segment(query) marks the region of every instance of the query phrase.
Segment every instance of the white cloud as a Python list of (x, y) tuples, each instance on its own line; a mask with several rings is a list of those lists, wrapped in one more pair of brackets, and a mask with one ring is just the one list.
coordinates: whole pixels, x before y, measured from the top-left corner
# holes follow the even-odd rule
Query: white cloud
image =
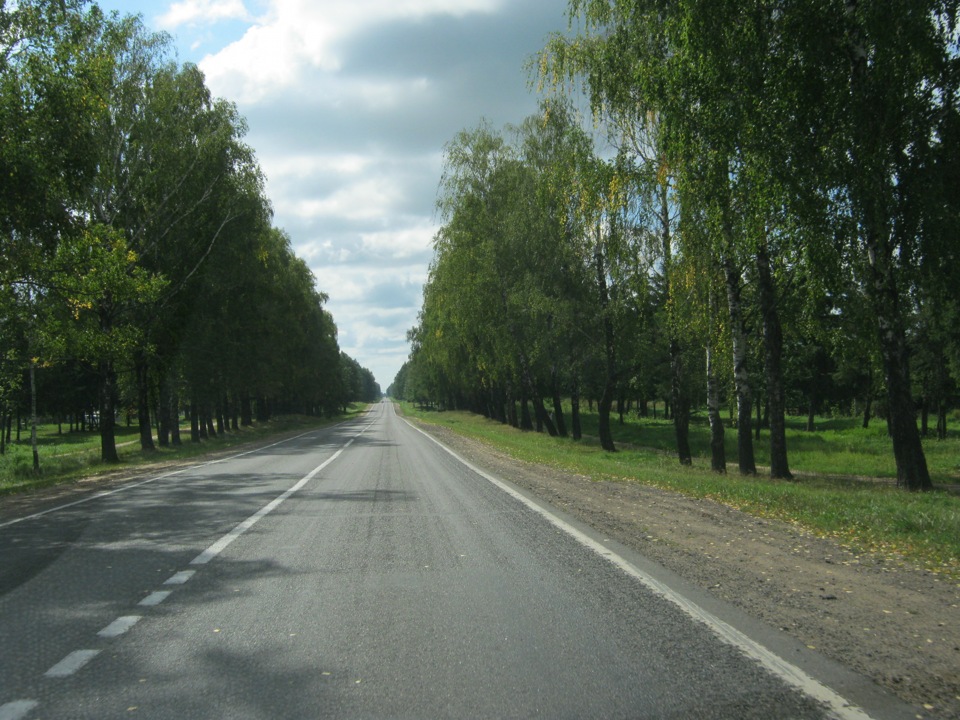
[[(312, 69), (332, 73), (341, 69), (340, 43), (363, 27), (405, 19), (419, 20), (434, 15), (461, 17), (474, 13), (491, 13), (498, 9), (503, 0), (360, 0), (318, 3), (313, 0), (275, 0), (266, 14), (256, 20), (242, 38), (200, 63), (212, 87), (229, 97), (248, 102), (259, 102), (309, 76)], [(174, 9), (183, 7), (176, 15), (187, 17), (215, 5), (243, 5), (239, 0), (209, 0), (174, 4), (167, 16), (174, 15)], [(376, 101), (402, 90), (381, 86), (359, 87), (359, 92)], [(425, 78), (416, 78), (415, 83), (425, 84)]]
[(211, 24), (225, 20), (248, 20), (252, 19), (244, 4), (243, 0), (185, 0), (171, 4), (167, 12), (157, 18), (158, 27), (168, 30), (175, 30), (185, 25)]
[[(290, 233), (295, 251), (311, 266), (337, 325), (341, 348), (371, 370), (385, 389), (409, 353), (405, 332), (416, 323), (436, 231), (435, 198), (442, 165), (442, 148), (457, 132), (487, 117), (495, 126), (519, 122), (535, 108), (536, 98), (528, 90), (522, 62), (541, 47), (548, 31), (564, 28), (566, 0), (247, 0), (245, 7), (237, 0), (176, 2), (165, 17), (170, 24), (198, 25), (222, 42), (199, 63), (214, 94), (234, 101), (250, 124), (249, 140), (267, 177), (267, 192), (275, 209), (274, 223)], [(240, 9), (255, 11), (238, 23)]]
[(365, 232), (360, 234), (364, 249), (373, 256), (395, 261), (421, 256), (431, 250), (433, 238), (438, 230), (436, 225), (421, 220), (412, 226), (403, 228), (396, 228), (375, 232)]
[(392, 209), (397, 206), (402, 198), (402, 190), (388, 177), (370, 177), (345, 185), (326, 197), (318, 198), (309, 197), (287, 200), (282, 199), (275, 202), (276, 211), (280, 214), (288, 214), (302, 218), (340, 218), (352, 221), (386, 221)]

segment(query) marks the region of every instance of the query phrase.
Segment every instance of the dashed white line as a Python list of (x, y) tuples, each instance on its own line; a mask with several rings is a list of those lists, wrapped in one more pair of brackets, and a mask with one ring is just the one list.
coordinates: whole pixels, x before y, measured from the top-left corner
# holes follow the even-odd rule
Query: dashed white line
[(183, 585), (195, 574), (196, 570), (187, 570), (183, 571), (180, 571), (176, 573), (164, 582), (164, 585)]
[(122, 635), (132, 628), (142, 618), (139, 616), (123, 616), (118, 618), (97, 633), (98, 637), (109, 638), (113, 638)]
[(20, 523), (40, 518), (50, 514), (92, 501), (107, 497), (163, 479), (212, 465), (224, 463), (231, 460), (260, 452), (267, 449), (299, 439), (318, 430), (314, 429), (274, 443), (252, 449), (241, 453), (175, 470), (136, 482), (126, 484), (111, 490), (101, 491), (75, 501), (52, 507), (42, 511), (0, 523), (0, 529)]
[(18, 700), (0, 706), (0, 720), (21, 720), (33, 709), (38, 706), (39, 702), (31, 700)]
[(173, 591), (167, 590), (162, 590), (160, 591), (156, 591), (152, 593), (139, 602), (139, 606), (150, 607), (156, 606), (163, 602), (171, 593)]
[(44, 674), (46, 677), (57, 678), (67, 677), (73, 675), (101, 652), (100, 650), (78, 650), (71, 653), (58, 663), (52, 667)]
[(203, 565), (208, 563), (218, 555), (235, 540), (241, 536), (261, 519), (270, 513), (292, 495), (299, 490), (321, 471), (339, 457), (356, 439), (362, 435), (371, 427), (371, 423), (330, 457), (303, 477), (294, 485), (272, 501), (224, 535), (192, 560), (190, 565)]

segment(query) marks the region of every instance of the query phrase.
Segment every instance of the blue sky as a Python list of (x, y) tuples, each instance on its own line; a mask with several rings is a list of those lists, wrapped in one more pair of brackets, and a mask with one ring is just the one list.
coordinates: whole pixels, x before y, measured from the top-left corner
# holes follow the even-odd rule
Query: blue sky
[(461, 129), (475, 127), (484, 117), (496, 127), (519, 122), (536, 110), (537, 97), (523, 64), (544, 45), (548, 33), (567, 29), (567, 0), (150, 0), (97, 0), (102, 9), (142, 15), (147, 26), (173, 35), (181, 61), (198, 63), (215, 95), (234, 101), (250, 125), (247, 141), (253, 146), (268, 180), (267, 191), (275, 211), (274, 224), (290, 233), (296, 252), (310, 264), (338, 326), (340, 347), (372, 371), (385, 390), (408, 354), (405, 332), (415, 324), (438, 222), (434, 210), (444, 145)]

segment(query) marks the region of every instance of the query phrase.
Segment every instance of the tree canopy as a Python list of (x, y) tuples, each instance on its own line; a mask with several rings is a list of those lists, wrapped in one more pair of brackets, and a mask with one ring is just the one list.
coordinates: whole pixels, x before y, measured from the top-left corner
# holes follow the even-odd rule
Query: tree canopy
[(78, 427), (99, 426), (103, 460), (117, 461), (114, 424), (121, 411), (138, 416), (143, 449), (152, 449), (155, 426), (159, 443), (179, 442), (179, 415), (188, 408), (195, 440), (278, 412), (335, 413), (354, 400), (370, 401), (380, 394), (372, 375), (339, 350), (336, 327), (308, 266), (294, 254), (289, 236), (272, 225), (272, 212), (256, 157), (244, 140), (247, 125), (231, 102), (213, 97), (196, 65), (175, 63), (169, 37), (148, 32), (138, 17), (108, 14), (86, 0), (22, 0), (0, 7), (0, 174), (4, 178), (0, 195), (0, 415), (4, 429), (32, 403), (43, 414), (72, 418)]
[[(499, 133), (486, 126), (459, 134), (448, 146), (440, 199), (443, 221), (409, 361), (393, 386), (412, 398), (486, 412), (523, 427), (529, 402), (540, 426), (549, 431), (562, 414), (561, 392), (575, 413), (582, 394), (599, 405), (601, 445), (612, 451), (608, 428), (611, 402), (645, 411), (648, 398), (664, 398), (675, 421), (679, 462), (690, 461), (685, 441), (691, 408), (706, 407), (714, 433), (714, 470), (725, 469), (719, 407), (733, 404), (739, 472), (754, 474), (754, 429), (769, 428), (771, 476), (790, 478), (785, 430), (786, 412), (857, 412), (882, 416), (888, 423), (900, 485), (913, 490), (931, 487), (921, 441), (931, 412), (944, 438), (949, 408), (958, 405), (957, 319), (960, 302), (956, 239), (960, 48), (955, 0), (880, 3), (761, 0), (750, 3), (663, 3), (656, 0), (570, 0), (570, 32), (553, 35), (531, 65), (549, 100), (521, 128)], [(607, 132), (607, 146), (597, 150), (583, 128), (588, 121)], [(565, 98), (585, 93), (591, 118), (578, 118)], [(543, 397), (557, 397), (552, 418), (541, 411)]]

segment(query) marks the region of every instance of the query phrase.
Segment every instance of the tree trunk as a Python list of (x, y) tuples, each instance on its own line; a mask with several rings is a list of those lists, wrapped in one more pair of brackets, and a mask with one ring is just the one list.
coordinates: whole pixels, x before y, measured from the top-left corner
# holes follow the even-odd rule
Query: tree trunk
[[(762, 317), (764, 341), (764, 354), (767, 388), (767, 398), (770, 429), (770, 477), (778, 479), (791, 479), (792, 475), (789, 469), (786, 438), (785, 399), (782, 371), (783, 336), (776, 299), (776, 295), (767, 244), (765, 240), (760, 244), (757, 254), (758, 282), (760, 309)], [(761, 407), (758, 402), (758, 416)]]
[(552, 374), (552, 393), (553, 409), (557, 433), (561, 437), (567, 437), (568, 435), (562, 404), (562, 400), (560, 392), (560, 385), (556, 368), (554, 368)]
[(101, 447), (101, 461), (108, 463), (118, 463), (119, 459), (116, 446), (115, 433), (116, 385), (116, 376), (112, 362), (106, 360), (99, 362), (99, 419)]
[(724, 258), (723, 262), (731, 330), (733, 362), (737, 411), (738, 456), (739, 473), (743, 475), (752, 475), (756, 474), (752, 432), (752, 397), (747, 366), (747, 340), (741, 300), (740, 273), (730, 258)]
[[(271, 413), (268, 401), (266, 397), (259, 394), (256, 400), (256, 416), (257, 422), (263, 423), (268, 422), (271, 416)], [(344, 412), (346, 412), (346, 408), (344, 408)]]
[(179, 396), (175, 387), (169, 389), (169, 413), (171, 421), (171, 444), (178, 448), (182, 443), (180, 432), (180, 409)]
[(719, 393), (718, 385), (713, 365), (712, 338), (707, 341), (706, 354), (706, 379), (708, 418), (710, 429), (711, 468), (714, 472), (726, 474), (725, 442), (724, 437), (724, 428), (720, 412)]
[(161, 447), (169, 447), (170, 443), (171, 427), (174, 420), (171, 416), (171, 398), (169, 377), (161, 379), (159, 391), (158, 420), (158, 445)]
[(763, 423), (762, 414), (762, 406), (763, 404), (762, 399), (759, 395), (754, 399), (754, 403), (756, 410), (756, 421), (754, 429), (754, 437), (758, 443), (761, 439), (761, 432)]
[(249, 394), (245, 392), (241, 397), (241, 407), (240, 409), (241, 425), (245, 427), (251, 426), (253, 423), (253, 418), (251, 400)]
[(547, 412), (542, 398), (538, 392), (533, 392), (533, 403), (538, 420), (538, 424), (543, 426), (551, 437), (556, 437), (558, 434), (557, 428)]
[(506, 399), (507, 405), (506, 407), (507, 421), (510, 426), (514, 428), (520, 428), (520, 422), (517, 411), (517, 402), (512, 383), (509, 383), (506, 388)]
[(903, 314), (893, 264), (893, 252), (889, 238), (868, 227), (865, 237), (869, 259), (870, 279), (869, 287), (874, 313), (878, 323), (881, 356), (887, 385), (889, 431), (892, 439), (897, 470), (898, 486), (911, 490), (930, 490), (932, 485), (917, 425), (916, 412), (912, 398), (907, 345)]
[(890, 327), (887, 318), (881, 318), (881, 332), (884, 337), (881, 343), (883, 359), (887, 380), (890, 429), (897, 469), (898, 486), (911, 490), (928, 490), (933, 488), (916, 422), (916, 416), (911, 394), (908, 359), (904, 333)]
[(526, 431), (532, 431), (534, 428), (532, 419), (530, 413), (527, 392), (525, 383), (521, 382), (520, 403), (520, 429)]
[(571, 414), (572, 436), (575, 441), (582, 440), (582, 430), (580, 412), (580, 400), (579, 383), (575, 380), (571, 391)]
[(151, 451), (155, 450), (152, 434), (152, 428), (150, 420), (149, 403), (149, 376), (147, 360), (143, 353), (138, 352), (135, 361), (135, 371), (137, 387), (137, 412), (141, 451)]
[(671, 380), (671, 400), (674, 408), (673, 421), (678, 459), (681, 465), (691, 465), (693, 460), (689, 442), (690, 400), (685, 390), (683, 363), (679, 342), (675, 338), (670, 340)]
[(222, 401), (218, 401), (215, 406), (216, 432), (217, 435), (223, 435), (225, 431), (224, 414), (223, 405)]
[(31, 402), (31, 443), (33, 462), (33, 472), (36, 476), (40, 474), (40, 468), (38, 448), (37, 425), (37, 399), (36, 380), (35, 376), (36, 370), (36, 363), (32, 358), (29, 367), (29, 371)]
[(616, 389), (616, 370), (614, 336), (614, 331), (612, 323), (609, 317), (609, 300), (602, 244), (598, 227), (594, 258), (599, 305), (601, 310), (601, 321), (603, 326), (605, 361), (605, 380), (603, 392), (598, 404), (599, 421), (598, 426), (599, 437), (602, 448), (609, 452), (615, 452), (616, 448), (613, 439), (610, 424), (610, 413), (613, 399)]
[[(904, 312), (897, 277), (897, 257), (902, 249), (895, 240), (891, 209), (896, 192), (889, 168), (890, 158), (901, 151), (898, 135), (891, 136), (888, 109), (877, 95), (880, 78), (869, 75), (879, 73), (869, 65), (862, 29), (854, 25), (849, 31), (851, 67), (850, 91), (853, 120), (851, 194), (853, 209), (861, 228), (862, 240), (867, 260), (867, 276), (866, 288), (879, 333), (881, 357), (887, 386), (888, 422), (897, 470), (898, 486), (914, 491), (931, 489), (932, 485), (917, 425), (916, 411), (912, 399)], [(848, 0), (848, 10), (856, 10), (857, 0)]]
[(612, 384), (608, 383), (605, 387), (602, 395), (598, 403), (598, 429), (601, 445), (603, 449), (609, 452), (616, 452), (616, 448), (613, 440), (610, 419), (614, 391)]
[[(228, 393), (224, 393), (222, 397), (221, 407), (224, 429), (220, 432), (228, 431), (230, 428), (230, 422), (232, 409)], [(317, 412), (316, 406), (311, 403), (311, 415)]]
[(491, 391), (496, 414), (496, 419), (502, 424), (508, 424), (508, 419), (506, 407), (505, 393), (502, 386), (496, 385)]
[(201, 443), (201, 435), (198, 404), (195, 397), (191, 401), (189, 410), (191, 431), (191, 442), (196, 443)]

